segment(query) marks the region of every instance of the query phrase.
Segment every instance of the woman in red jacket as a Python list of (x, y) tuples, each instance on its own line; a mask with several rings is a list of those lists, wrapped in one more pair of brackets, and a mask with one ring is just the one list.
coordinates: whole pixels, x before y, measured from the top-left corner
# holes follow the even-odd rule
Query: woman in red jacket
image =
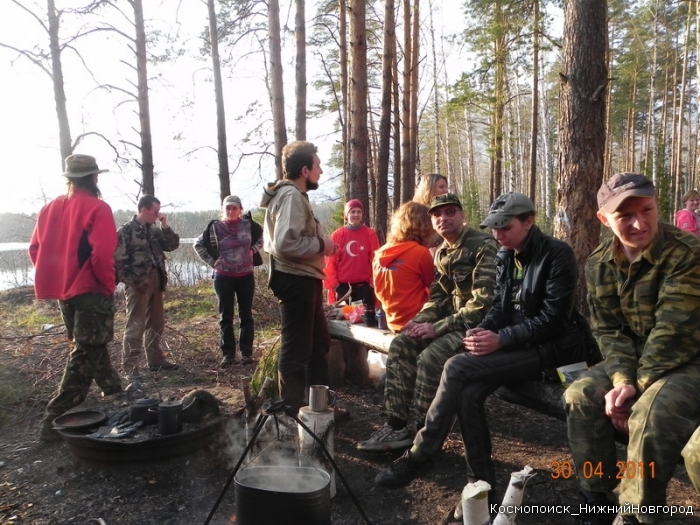
[(328, 291), (328, 301), (332, 304), (345, 295), (352, 286), (352, 291), (350, 297), (351, 301), (362, 300), (366, 310), (374, 311), (375, 297), (372, 281), (372, 261), (375, 251), (380, 245), (375, 231), (363, 224), (364, 207), (358, 199), (351, 199), (345, 204), (344, 211), (345, 224), (331, 234), (331, 239), (337, 244), (338, 248), (334, 254), (326, 257), (326, 261), (324, 286)]

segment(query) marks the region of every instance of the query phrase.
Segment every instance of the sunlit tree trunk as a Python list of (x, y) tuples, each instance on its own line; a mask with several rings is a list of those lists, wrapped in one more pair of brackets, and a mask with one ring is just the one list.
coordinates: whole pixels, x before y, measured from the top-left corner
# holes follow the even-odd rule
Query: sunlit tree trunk
[(686, 24), (684, 33), (683, 62), (681, 69), (681, 80), (679, 88), (679, 101), (677, 115), (677, 137), (675, 153), (675, 157), (676, 161), (675, 170), (677, 185), (676, 183), (675, 205), (682, 205), (681, 200), (683, 193), (690, 188), (688, 181), (689, 177), (683, 177), (683, 148), (686, 143), (684, 139), (684, 122), (690, 115), (686, 111), (686, 98), (688, 67), (691, 40), (692, 12), (692, 5), (688, 2)]
[[(367, 160), (368, 141), (367, 122), (367, 54), (365, 8), (365, 0), (351, 0), (350, 9), (350, 28), (351, 68), (349, 92), (350, 116), (350, 152), (349, 177), (350, 193), (345, 197), (358, 199), (364, 204), (364, 209), (369, 210)], [(366, 213), (364, 217), (365, 222), (369, 224), (371, 217)]]
[(393, 137), (393, 190), (392, 201), (394, 210), (398, 209), (402, 201), (402, 147), (401, 132), (402, 134), (400, 103), (400, 94), (398, 68), (398, 53), (395, 53), (392, 68), (393, 109), (392, 115)]
[(217, 151), (219, 171), (218, 175), (220, 191), (220, 200), (231, 194), (228, 163), (227, 142), (225, 112), (221, 71), (218, 38), (217, 24), (214, 0), (207, 0), (208, 13), (209, 19), (209, 30), (213, 72), (216, 104), (217, 130)]
[[(572, 246), (577, 259), (581, 276), (587, 258), (599, 240), (600, 223), (596, 218), (597, 205), (596, 194), (601, 183), (605, 146), (605, 91), (608, 82), (606, 61), (607, 39), (607, 0), (570, 0), (565, 4), (564, 39), (562, 57), (559, 134), (559, 170), (557, 204), (558, 213), (555, 219), (555, 236), (564, 240)], [(581, 277), (578, 282), (578, 307), (587, 314), (585, 280)]]
[(385, 0), (383, 42), (381, 104), (379, 130), (379, 141), (377, 157), (377, 191), (375, 199), (376, 205), (376, 214), (374, 222), (374, 227), (380, 239), (385, 239), (387, 231), (388, 187), (388, 176), (389, 164), (392, 106), (391, 102), (393, 85), (392, 70), (396, 52), (395, 11), (394, 0)]
[(341, 110), (343, 118), (342, 125), (342, 145), (343, 175), (344, 195), (348, 196), (350, 193), (350, 189), (348, 177), (349, 167), (349, 153), (350, 149), (348, 140), (349, 136), (349, 110), (348, 103), (349, 99), (348, 84), (348, 63), (347, 40), (347, 7), (346, 0), (338, 0), (339, 18), (339, 43), (341, 102)]
[(411, 11), (410, 0), (403, 0), (403, 15), (404, 47), (403, 51), (404, 55), (403, 60), (404, 64), (401, 121), (402, 126), (401, 133), (401, 150), (402, 154), (401, 175), (402, 182), (401, 187), (401, 202), (406, 202), (412, 199), (414, 192), (414, 167), (412, 163), (411, 150), (411, 137), (410, 126), (411, 122), (410, 118), (411, 112), (411, 62), (412, 58), (411, 45)]
[(270, 50), (272, 97), (271, 101), (275, 144), (275, 162), (277, 179), (282, 179), (283, 175), (282, 173), (281, 156), (283, 147), (287, 144), (287, 140), (284, 107), (283, 72), (281, 54), (281, 40), (279, 10), (279, 4), (278, 0), (268, 0), (269, 40)]
[(63, 168), (63, 160), (72, 153), (72, 141), (68, 116), (61, 58), (61, 48), (59, 42), (59, 19), (56, 10), (54, 0), (47, 0), (48, 11), (49, 31), (51, 58), (51, 73), (54, 93), (54, 97), (59, 130), (59, 143), (61, 159), (61, 168)]
[(413, 0), (412, 26), (411, 33), (412, 42), (411, 47), (410, 92), (410, 138), (409, 142), (410, 146), (410, 175), (412, 180), (411, 189), (411, 194), (414, 195), (415, 181), (415, 177), (419, 169), (418, 152), (418, 141), (419, 137), (418, 132), (419, 123), (418, 114), (418, 94), (420, 90), (419, 85), (420, 43), (419, 45), (420, 25), (419, 8), (420, 0)]
[(495, 2), (497, 36), (494, 43), (495, 55), (495, 75), (494, 98), (493, 127), (493, 143), (491, 180), (489, 186), (490, 192), (489, 199), (492, 203), (502, 192), (503, 166), (503, 138), (505, 99), (506, 65), (507, 54), (503, 11), (503, 7), (499, 2)]
[(537, 193), (536, 189), (537, 177), (537, 157), (538, 137), (539, 103), (539, 35), (540, 29), (539, 25), (540, 13), (539, 0), (534, 0), (533, 7), (534, 14), (533, 33), (533, 63), (532, 86), (532, 99), (531, 122), (530, 145), (529, 185), (528, 192), (530, 199), (537, 204)]
[(295, 80), (296, 116), (295, 122), (296, 126), (296, 140), (306, 140), (306, 94), (307, 90), (306, 81), (306, 36), (305, 13), (305, 0), (295, 0), (296, 9), (295, 22), (296, 60), (295, 66), (296, 72)]
[(441, 172), (441, 161), (440, 163), (441, 143), (440, 133), (441, 131), (440, 118), (439, 89), (437, 60), (436, 46), (435, 39), (435, 32), (433, 18), (433, 5), (432, 0), (429, 0), (430, 34), (431, 48), (433, 63), (433, 96), (434, 116), (434, 143), (433, 172)]
[(142, 193), (154, 195), (154, 170), (150, 116), (148, 78), (147, 69), (146, 38), (142, 0), (131, 0), (135, 17), (134, 22), (136, 34), (135, 44), (136, 48), (136, 53), (138, 88), (138, 101), (140, 128), (141, 150), (141, 167), (143, 183)]

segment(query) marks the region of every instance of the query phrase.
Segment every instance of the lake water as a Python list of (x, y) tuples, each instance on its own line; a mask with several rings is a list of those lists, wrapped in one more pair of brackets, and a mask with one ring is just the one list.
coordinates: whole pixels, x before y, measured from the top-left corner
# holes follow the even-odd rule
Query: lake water
[[(29, 243), (0, 243), (0, 290), (5, 290), (16, 287), (33, 285), (34, 279), (34, 270), (28, 255)], [(195, 238), (181, 239), (180, 248), (169, 254), (168, 270), (170, 283), (180, 285), (192, 285), (203, 279), (208, 279), (211, 275), (211, 269), (199, 259), (193, 249)]]

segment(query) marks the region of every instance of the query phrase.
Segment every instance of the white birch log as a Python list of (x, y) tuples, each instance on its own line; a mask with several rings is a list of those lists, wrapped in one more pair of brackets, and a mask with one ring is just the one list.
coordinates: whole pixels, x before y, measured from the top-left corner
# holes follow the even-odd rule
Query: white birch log
[[(333, 466), (323, 452), (320, 445), (299, 424), (298, 428), (300, 448), (299, 459), (299, 466), (306, 467), (313, 467), (327, 472), (330, 477), (330, 497), (334, 497), (336, 493), (335, 475)], [(322, 412), (312, 411), (308, 406), (300, 407), (298, 417), (321, 441), (330, 455), (334, 458), (334, 409), (329, 409)]]
[(512, 473), (504, 498), (498, 513), (492, 525), (511, 525), (515, 523), (517, 513), (516, 509), (522, 504), (526, 482), (536, 474), (530, 466), (525, 466), (523, 470)]
[(491, 488), (490, 484), (481, 480), (472, 483), (468, 483), (463, 490), (462, 495), (462, 503), (463, 525), (487, 525), (490, 521), (490, 517), (488, 505), (488, 493)]

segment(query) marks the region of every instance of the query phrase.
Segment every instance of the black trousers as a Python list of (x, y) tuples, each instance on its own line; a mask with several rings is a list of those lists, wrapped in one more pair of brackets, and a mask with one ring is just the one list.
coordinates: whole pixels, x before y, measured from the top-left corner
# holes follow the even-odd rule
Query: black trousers
[(295, 413), (301, 407), (305, 405), (309, 386), (317, 384), (328, 385), (329, 375), (327, 357), (330, 347), (330, 335), (324, 309), (322, 280), (310, 277), (300, 276), (274, 271), (269, 286), (280, 303), (281, 313), (281, 344), (279, 354), (279, 383), (280, 395)]
[(510, 382), (539, 380), (543, 369), (539, 352), (535, 348), (524, 350), (500, 350), (488, 355), (479, 357), (466, 353), (459, 354), (449, 359), (445, 364), (437, 392), (426, 416), (425, 425), (417, 434), (414, 443), (425, 454), (434, 455), (439, 452), (452, 426), (454, 414), (459, 418), (469, 476), (486, 481), (495, 488), (495, 471), (491, 456), (492, 448), (484, 406), (485, 401), (500, 385)]
[(236, 343), (233, 325), (234, 311), (234, 305), (237, 301), (240, 324), (240, 335), (239, 342), (241, 355), (252, 356), (254, 337), (254, 323), (252, 308), (255, 286), (254, 273), (241, 277), (217, 276), (214, 281), (214, 287), (218, 301), (220, 333), (220, 347), (224, 356), (235, 356)]

